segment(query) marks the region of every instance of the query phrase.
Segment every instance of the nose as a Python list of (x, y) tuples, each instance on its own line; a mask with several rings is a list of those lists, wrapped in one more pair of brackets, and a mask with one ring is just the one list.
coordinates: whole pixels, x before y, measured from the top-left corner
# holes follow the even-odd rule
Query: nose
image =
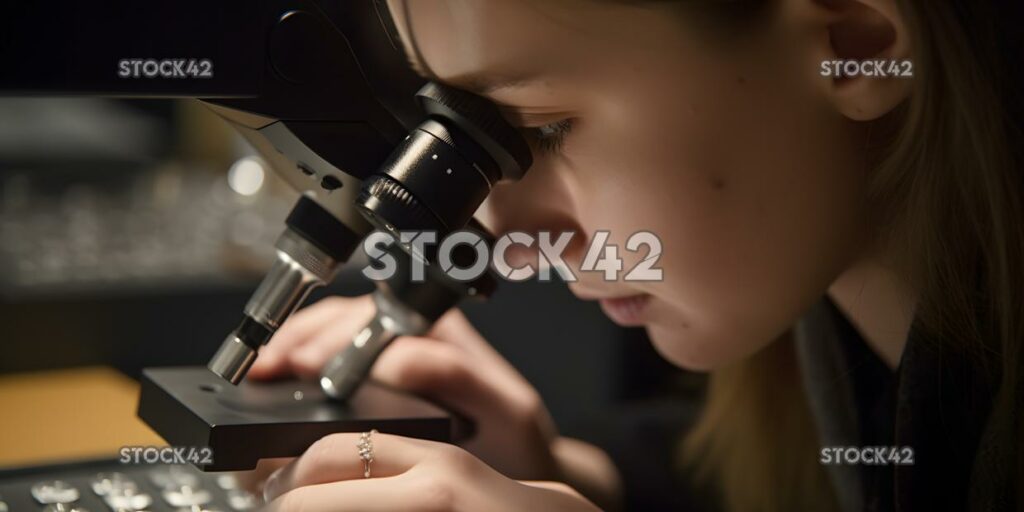
[[(549, 159), (536, 158), (533, 166), (520, 181), (512, 183), (504, 183), (496, 185), (475, 216), (497, 237), (515, 231), (525, 232), (536, 238), (544, 231), (550, 232), (552, 242), (563, 232), (570, 231), (575, 234), (562, 254), (563, 261), (576, 269), (582, 260), (586, 237), (577, 210), (577, 195), (579, 191), (570, 174)], [(529, 247), (518, 244), (511, 245), (506, 253), (506, 261), (514, 267), (530, 264), (537, 265), (539, 249), (536, 242)]]

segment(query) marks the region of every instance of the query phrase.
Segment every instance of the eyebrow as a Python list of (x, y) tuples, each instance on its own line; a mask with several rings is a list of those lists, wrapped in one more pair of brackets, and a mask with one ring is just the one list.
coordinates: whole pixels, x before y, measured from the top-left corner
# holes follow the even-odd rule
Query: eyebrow
[(442, 82), (479, 95), (485, 95), (503, 89), (522, 87), (536, 81), (536, 75), (526, 72), (502, 73), (485, 71), (468, 73), (451, 77), (443, 80), (427, 68), (421, 60), (410, 54), (403, 43), (402, 48), (410, 68), (420, 76), (428, 80)]

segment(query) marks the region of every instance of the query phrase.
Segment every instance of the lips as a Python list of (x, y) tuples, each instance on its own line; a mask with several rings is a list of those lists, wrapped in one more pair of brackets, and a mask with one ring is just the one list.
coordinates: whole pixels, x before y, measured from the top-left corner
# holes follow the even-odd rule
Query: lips
[(639, 294), (625, 297), (610, 298), (600, 299), (599, 303), (602, 309), (611, 320), (617, 324), (624, 327), (630, 327), (641, 326), (645, 324), (647, 307), (651, 296), (647, 294)]

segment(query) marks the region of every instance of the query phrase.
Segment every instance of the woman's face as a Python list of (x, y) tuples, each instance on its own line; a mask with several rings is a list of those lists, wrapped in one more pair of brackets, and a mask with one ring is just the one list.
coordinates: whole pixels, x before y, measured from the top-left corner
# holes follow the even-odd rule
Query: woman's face
[[(825, 95), (830, 84), (818, 74), (827, 44), (802, 10), (787, 8), (789, 1), (765, 12), (755, 25), (729, 35), (708, 18), (659, 8), (590, 1), (456, 0), (409, 1), (406, 12), (397, 0), (389, 5), (412, 59), (417, 58), (409, 42), (415, 40), (423, 66), (447, 84), (477, 92), (500, 104), (509, 121), (525, 128), (535, 147), (535, 162), (522, 181), (497, 186), (477, 216), (498, 235), (509, 231), (574, 230), (578, 232), (564, 257), (579, 279), (569, 287), (584, 299), (635, 298), (601, 301), (607, 314), (623, 325), (644, 325), (659, 352), (679, 366), (709, 370), (754, 352), (782, 334), (852, 261), (856, 249), (867, 241), (863, 201), (865, 170), (863, 129), (839, 114)], [(641, 261), (648, 250), (626, 251), (626, 239), (635, 232), (650, 231), (661, 239), (661, 282), (627, 282), (622, 276)], [(598, 230), (610, 231), (609, 243), (617, 246), (624, 265), (617, 281), (605, 281), (602, 273), (578, 271), (591, 239)], [(533, 253), (519, 254), (534, 264)]]

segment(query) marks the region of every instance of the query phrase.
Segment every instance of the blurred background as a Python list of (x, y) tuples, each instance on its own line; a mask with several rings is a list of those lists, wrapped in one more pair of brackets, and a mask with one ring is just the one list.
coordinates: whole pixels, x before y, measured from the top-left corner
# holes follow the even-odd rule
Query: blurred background
[[(134, 379), (145, 366), (204, 365), (228, 332), (236, 326), (247, 299), (272, 262), (274, 242), (298, 193), (285, 185), (227, 125), (197, 102), (181, 100), (123, 100), (64, 98), (0, 99), (0, 396), (21, 376), (80, 367), (108, 367)], [(594, 441), (611, 452), (625, 472), (636, 471), (653, 487), (668, 485), (662, 465), (670, 464), (673, 441), (693, 417), (703, 384), (702, 378), (679, 371), (658, 357), (641, 330), (619, 328), (606, 319), (596, 304), (577, 301), (562, 283), (506, 283), (488, 303), (467, 305), (464, 310), (483, 335), (540, 390), (562, 433)], [(373, 291), (354, 266), (343, 270), (332, 286), (314, 293), (312, 301), (329, 294), (357, 295)], [(58, 410), (66, 406), (57, 394), (32, 406)], [(633, 454), (636, 440), (657, 441), (652, 453)], [(0, 467), (5, 450), (17, 440), (0, 441)]]

